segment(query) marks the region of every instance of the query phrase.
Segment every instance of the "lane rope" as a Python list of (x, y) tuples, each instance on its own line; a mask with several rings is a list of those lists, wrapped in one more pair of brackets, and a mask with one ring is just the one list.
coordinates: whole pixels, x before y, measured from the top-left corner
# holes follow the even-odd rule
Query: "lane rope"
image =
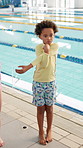
[[(53, 19), (45, 19), (44, 17), (44, 20), (46, 20), (58, 22), (65, 22), (74, 23), (78, 23), (83, 24), (83, 22), (78, 21), (74, 21), (68, 20), (70, 21), (65, 20), (61, 20)], [(39, 20), (43, 20), (41, 18), (37, 19), (39, 18), (34, 18), (22, 17), (10, 16), (0, 16), (0, 18), (4, 18), (2, 17), (9, 18), (13, 18), (11, 17), (16, 18), (21, 18), (26, 19)]]
[[(58, 53), (57, 58), (65, 60), (76, 63), (81, 64), (83, 65), (83, 59), (76, 57), (71, 56), (67, 55), (59, 54)], [(13, 44), (2, 42), (0, 42), (0, 45), (3, 45), (12, 47), (21, 49), (26, 50), (32, 51), (35, 52), (35, 49), (26, 47)]]
[[(19, 22), (10, 21), (6, 21), (0, 20), (0, 22), (7, 23), (22, 24), (29, 25), (34, 25), (35, 27), (36, 23), (31, 23)], [(83, 31), (83, 28), (78, 28), (70, 27), (62, 26), (58, 26), (58, 28), (67, 29), (76, 30)]]
[[(55, 38), (63, 39), (68, 40), (79, 42), (83, 42), (83, 39), (77, 38), (68, 37), (64, 36), (60, 36), (56, 35)], [(14, 29), (10, 29), (0, 28), (0, 30), (8, 31), (12, 31), (22, 33), (33, 34), (34, 36), (34, 33), (33, 32), (25, 31), (18, 30)]]

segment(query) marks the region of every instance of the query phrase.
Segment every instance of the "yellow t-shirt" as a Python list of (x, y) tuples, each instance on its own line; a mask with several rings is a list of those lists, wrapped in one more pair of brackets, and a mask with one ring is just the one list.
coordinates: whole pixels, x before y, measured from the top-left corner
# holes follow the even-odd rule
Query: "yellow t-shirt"
[(56, 59), (58, 48), (58, 44), (56, 43), (52, 43), (50, 46), (50, 53), (48, 54), (44, 52), (43, 48), (44, 44), (41, 44), (37, 45), (36, 49), (36, 53), (37, 57), (31, 64), (34, 66), (36, 66), (36, 69), (34, 73), (33, 80), (39, 82), (50, 82), (55, 80), (56, 63)]

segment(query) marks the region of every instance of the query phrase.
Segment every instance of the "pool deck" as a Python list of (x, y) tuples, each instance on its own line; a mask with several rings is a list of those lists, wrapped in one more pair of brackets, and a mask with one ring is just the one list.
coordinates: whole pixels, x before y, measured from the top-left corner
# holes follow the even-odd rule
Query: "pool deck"
[[(6, 144), (2, 147), (5, 148), (37, 148), (44, 147), (38, 143), (38, 130), (36, 116), (36, 107), (31, 103), (32, 101), (32, 96), (30, 95), (15, 89), (7, 86), (6, 85), (2, 85), (2, 107), (1, 118), (0, 116), (1, 122), (0, 135), (4, 141), (5, 143)], [(53, 141), (45, 146), (45, 147), (52, 148), (83, 148), (83, 116), (76, 113), (63, 108), (56, 105), (54, 105), (54, 115), (52, 131), (53, 131)], [(46, 130), (46, 117), (45, 115), (44, 126), (45, 132)]]

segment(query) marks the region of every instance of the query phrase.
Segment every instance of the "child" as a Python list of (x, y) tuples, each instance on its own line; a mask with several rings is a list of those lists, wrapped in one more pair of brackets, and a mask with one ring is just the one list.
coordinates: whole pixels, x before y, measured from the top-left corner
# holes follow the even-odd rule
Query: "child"
[[(1, 90), (1, 82), (0, 82), (0, 112), (1, 112), (2, 98), (1, 98), (1, 91), (3, 91)], [(2, 147), (3, 146), (3, 140), (0, 138), (0, 147)], [(1, 77), (0, 77), (0, 80), (1, 80)], [(1, 76), (1, 75), (0, 75)]]
[[(35, 30), (35, 34), (44, 42), (41, 44), (37, 45), (36, 50), (36, 52), (37, 58), (32, 62), (28, 65), (26, 66), (17, 66), (23, 68), (21, 69), (16, 69), (16, 72), (20, 74), (24, 73), (25, 72), (34, 66), (36, 66), (36, 69), (34, 73), (32, 91), (33, 89), (33, 101), (32, 103), (37, 106), (37, 118), (39, 130), (39, 143), (43, 145), (47, 145), (45, 144), (52, 141), (52, 130), (53, 112), (53, 106), (55, 87), (55, 78), (56, 62), (56, 58), (58, 46), (57, 43), (52, 43), (56, 32), (58, 32), (57, 28), (55, 24), (55, 23), (45, 20), (47, 21), (43, 21), (37, 24)], [(43, 123), (44, 121), (44, 112), (46, 111), (47, 120), (47, 124), (46, 137), (44, 137)]]

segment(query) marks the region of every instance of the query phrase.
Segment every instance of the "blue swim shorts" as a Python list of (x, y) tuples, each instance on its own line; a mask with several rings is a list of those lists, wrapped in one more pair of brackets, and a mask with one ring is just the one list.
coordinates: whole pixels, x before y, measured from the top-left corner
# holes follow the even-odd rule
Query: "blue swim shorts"
[(55, 98), (56, 94), (56, 90), (55, 81), (49, 82), (39, 82), (33, 81), (32, 89), (33, 93), (33, 99), (32, 103), (36, 106), (41, 106), (45, 105), (52, 106), (54, 103), (56, 99)]

